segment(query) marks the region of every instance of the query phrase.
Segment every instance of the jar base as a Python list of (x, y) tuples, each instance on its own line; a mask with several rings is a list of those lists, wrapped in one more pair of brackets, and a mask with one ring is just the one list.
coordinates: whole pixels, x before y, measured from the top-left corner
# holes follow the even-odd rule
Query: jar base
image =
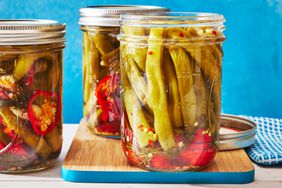
[(25, 168), (20, 167), (22, 168), (13, 167), (9, 169), (5, 170), (0, 170), (0, 173), (5, 174), (18, 174), (31, 173), (40, 171), (50, 168), (54, 166), (58, 163), (58, 160), (56, 159), (43, 163), (39, 164), (30, 168), (29, 167)]
[(95, 130), (96, 129), (91, 126), (87, 125), (88, 129), (91, 133), (91, 134), (95, 134), (94, 135), (106, 138), (116, 139), (120, 139), (122, 137), (119, 135), (113, 135), (108, 133), (106, 134), (107, 133), (104, 134), (100, 133)]
[(137, 164), (132, 163), (128, 162), (129, 165), (143, 170), (155, 172), (195, 172), (200, 171), (210, 166), (212, 162), (208, 163), (207, 165), (201, 166), (186, 166), (178, 167), (170, 169), (158, 169), (147, 166), (140, 166)]

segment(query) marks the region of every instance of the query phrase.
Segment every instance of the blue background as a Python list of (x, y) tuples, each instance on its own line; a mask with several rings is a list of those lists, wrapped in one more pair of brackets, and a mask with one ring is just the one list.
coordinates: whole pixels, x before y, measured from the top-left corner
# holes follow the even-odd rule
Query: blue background
[(158, 5), (168, 7), (173, 11), (190, 11), (213, 12), (224, 14), (227, 20), (225, 24), (227, 28), (226, 33), (227, 39), (224, 45), (224, 56), (222, 102), (223, 106), (222, 111), (227, 113), (253, 115), (257, 116), (282, 117), (282, 29), (282, 0), (153, 0), (128, 0), (124, 1), (116, 0), (90, 0), (86, 1), (80, 0), (12, 0), (0, 0), (0, 15), (1, 19), (15, 18), (28, 18), (53, 19), (67, 23), (67, 46), (65, 50), (64, 63), (64, 93), (63, 98), (64, 106), (63, 110), (64, 114), (64, 121), (68, 123), (79, 122), (82, 116), (82, 112), (81, 41), (81, 32), (77, 23), (79, 18), (79, 8), (89, 5), (116, 4), (145, 4)]

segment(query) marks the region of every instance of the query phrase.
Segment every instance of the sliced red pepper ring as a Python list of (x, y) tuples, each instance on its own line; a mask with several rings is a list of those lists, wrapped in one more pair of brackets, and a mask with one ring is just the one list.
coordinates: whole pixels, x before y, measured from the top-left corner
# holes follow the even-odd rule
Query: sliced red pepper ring
[(41, 90), (37, 90), (30, 98), (27, 109), (28, 116), (32, 126), (36, 134), (41, 135), (45, 135), (50, 132), (52, 131), (59, 121), (61, 116), (61, 97), (56, 93)]

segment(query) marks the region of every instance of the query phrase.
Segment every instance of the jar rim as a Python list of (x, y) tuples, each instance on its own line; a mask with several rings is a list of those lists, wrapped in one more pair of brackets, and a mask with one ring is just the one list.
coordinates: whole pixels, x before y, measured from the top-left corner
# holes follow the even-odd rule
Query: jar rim
[(120, 24), (123, 25), (140, 26), (155, 27), (153, 26), (162, 27), (176, 27), (181, 25), (182, 26), (188, 27), (195, 26), (211, 26), (222, 25), (225, 20), (224, 16), (220, 14), (216, 13), (198, 12), (164, 12), (160, 13), (149, 13), (145, 14), (141, 13), (135, 14), (122, 14)]
[(47, 44), (61, 42), (65, 42), (65, 31), (66, 25), (57, 21), (53, 20), (33, 19), (0, 19), (0, 45), (24, 45), (43, 44)]
[[(121, 19), (120, 23), (122, 28), (118, 38), (121, 42), (126, 43), (138, 44), (139, 46), (146, 45), (149, 36), (148, 33), (144, 35), (135, 34), (131, 33), (125, 33), (124, 30), (127, 27), (134, 29), (135, 28), (148, 28), (146, 29), (155, 28), (174, 29), (179, 28), (181, 31), (173, 31), (175, 32), (186, 33), (185, 29), (182, 31), (181, 28), (197, 29), (194, 32), (198, 34), (193, 35), (188, 38), (184, 37), (180, 39), (171, 38), (155, 39), (156, 44), (157, 42), (163, 43), (165, 40), (165, 45), (170, 45), (179, 46), (188, 44), (195, 45), (204, 45), (221, 43), (226, 39), (222, 32), (225, 30), (225, 26), (222, 24), (226, 21), (223, 15), (215, 13), (193, 12), (162, 12), (164, 13), (142, 14), (125, 14), (121, 15)], [(204, 35), (203, 32), (208, 32), (202, 30), (208, 30), (212, 33), (215, 32), (215, 34), (208, 35)], [(199, 34), (201, 30), (203, 34)]]

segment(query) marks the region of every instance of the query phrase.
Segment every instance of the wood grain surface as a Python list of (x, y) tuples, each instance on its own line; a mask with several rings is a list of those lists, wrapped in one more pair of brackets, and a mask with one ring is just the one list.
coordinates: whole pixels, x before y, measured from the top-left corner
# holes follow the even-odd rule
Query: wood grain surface
[[(63, 163), (63, 168), (72, 170), (89, 171), (130, 171), (134, 172), (143, 171), (144, 173), (144, 170), (128, 165), (127, 161), (121, 147), (121, 143), (120, 140), (114, 139), (110, 139), (97, 136), (94, 135), (88, 130), (86, 125), (83, 120), (82, 120)], [(254, 166), (242, 148), (238, 150), (228, 151), (222, 151), (217, 154), (214, 161), (210, 165), (210, 166), (202, 170), (206, 172), (246, 172), (254, 170)]]

